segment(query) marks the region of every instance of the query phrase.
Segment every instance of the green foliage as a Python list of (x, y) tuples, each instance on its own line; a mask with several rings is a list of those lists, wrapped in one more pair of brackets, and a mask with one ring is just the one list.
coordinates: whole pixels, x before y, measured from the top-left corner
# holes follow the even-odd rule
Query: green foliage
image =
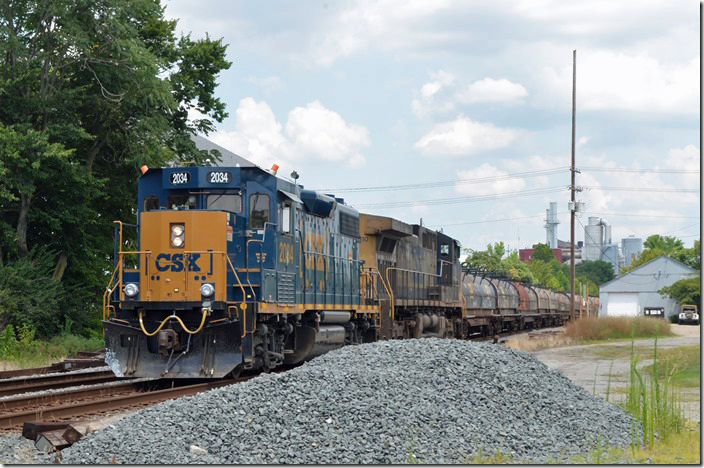
[(665, 379), (669, 380), (672, 384), (680, 387), (699, 388), (701, 379), (701, 346), (699, 345), (681, 347), (666, 349), (659, 352), (659, 363), (644, 367), (644, 371), (662, 380)]
[(684, 248), (684, 244), (682, 240), (669, 236), (651, 235), (644, 243), (645, 250), (641, 254), (629, 267), (625, 267), (621, 269), (621, 274), (626, 273), (662, 255), (666, 255), (696, 270), (701, 271), (701, 263), (700, 240), (695, 240), (692, 248)]
[(502, 258), (505, 252), (505, 248), (503, 242), (487, 245), (486, 251), (477, 251), (470, 249), (464, 249), (468, 255), (465, 262), (470, 268), (483, 269), (492, 272), (502, 272), (501, 263)]
[(576, 276), (584, 277), (597, 285), (601, 285), (612, 280), (615, 276), (613, 268), (610, 263), (600, 260), (594, 261), (583, 261), (575, 266), (575, 272)]
[[(654, 447), (657, 433), (658, 441), (666, 441), (673, 436), (677, 436), (683, 430), (685, 420), (677, 394), (676, 389), (672, 386), (669, 378), (659, 379), (655, 377), (647, 379), (637, 367), (638, 360), (632, 341), (629, 380), (626, 400), (623, 407), (638, 420), (642, 429), (634, 428), (633, 449), (640, 448), (641, 444), (650, 448)], [(654, 355), (652, 367), (652, 376), (659, 376), (658, 366), (662, 364), (658, 360), (657, 338), (654, 345)], [(671, 376), (671, 371), (666, 360), (662, 371), (665, 376)]]
[[(38, 245), (53, 253), (53, 266), (42, 271), (42, 281), (33, 286), (45, 285), (46, 271), (69, 293), (50, 298), (45, 294), (7, 288), (0, 275), (0, 323), (21, 324), (16, 307), (29, 305), (38, 335), (45, 336), (55, 332), (65, 313), (74, 321), (74, 332), (87, 334), (99, 328), (100, 300), (112, 262), (112, 221), (116, 219), (134, 223), (134, 197), (139, 166), (161, 167), (172, 161), (203, 162), (206, 158), (219, 159), (219, 153), (199, 151), (189, 136), (197, 132), (207, 133), (226, 117), (225, 104), (215, 96), (218, 74), (230, 66), (222, 40), (175, 37), (176, 20), (166, 20), (160, 0), (7, 0), (0, 9), (0, 97), (0, 264), (22, 271), (27, 267), (19, 264)], [(201, 118), (189, 120), (189, 110), (200, 111)], [(37, 303), (42, 303), (45, 310), (39, 315)], [(30, 296), (17, 297), (17, 291)]]
[(656, 234), (650, 236), (644, 241), (643, 245), (645, 249), (659, 249), (665, 252), (668, 256), (681, 249), (685, 246), (683, 241), (672, 236), (663, 236)]
[(531, 257), (534, 261), (537, 260), (549, 263), (550, 261), (555, 259), (555, 255), (547, 244), (540, 243), (535, 246)]
[(52, 280), (52, 272), (56, 255), (43, 248), (35, 248), (25, 257), (21, 258), (14, 262), (0, 267), (0, 327), (32, 325), (41, 336), (51, 336), (59, 331), (60, 317), (60, 305), (65, 295), (62, 283)]
[(699, 274), (697, 276), (680, 280), (672, 284), (672, 285), (661, 288), (658, 292), (663, 296), (672, 298), (681, 304), (690, 304), (701, 305), (701, 278)]
[(17, 330), (11, 325), (6, 326), (0, 334), (0, 360), (18, 367), (37, 367), (44, 366), (63, 359), (80, 351), (95, 351), (104, 347), (104, 340), (101, 335), (88, 338), (63, 332), (47, 341), (42, 341), (35, 339), (36, 331), (32, 326), (26, 324), (21, 326)]

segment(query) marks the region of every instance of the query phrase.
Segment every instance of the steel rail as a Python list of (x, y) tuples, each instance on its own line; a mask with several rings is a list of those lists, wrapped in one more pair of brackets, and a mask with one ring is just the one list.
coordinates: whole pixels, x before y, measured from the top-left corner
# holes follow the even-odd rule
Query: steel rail
[(236, 380), (224, 380), (154, 391), (144, 392), (131, 395), (113, 397), (85, 402), (81, 402), (54, 408), (46, 408), (5, 415), (0, 415), (0, 427), (5, 429), (15, 427), (27, 422), (33, 422), (52, 421), (64, 418), (69, 418), (113, 410), (123, 409), (134, 406), (154, 403), (196, 394), (201, 392), (231, 384), (243, 379)]
[(152, 383), (156, 381), (144, 381), (136, 382), (128, 381), (114, 385), (107, 385), (85, 389), (71, 389), (58, 392), (46, 393), (38, 395), (24, 396), (0, 400), (0, 411), (22, 408), (41, 405), (49, 405), (64, 400), (69, 400), (97, 396), (103, 396), (109, 394), (114, 394), (126, 390), (133, 389), (138, 390), (142, 384)]
[(24, 392), (47, 389), (63, 388), (73, 386), (89, 383), (90, 384), (99, 383), (116, 380), (114, 373), (109, 370), (105, 371), (88, 372), (66, 375), (65, 374), (59, 375), (42, 376), (34, 378), (19, 379), (6, 381), (0, 381), (0, 396), (5, 396), (12, 395)]

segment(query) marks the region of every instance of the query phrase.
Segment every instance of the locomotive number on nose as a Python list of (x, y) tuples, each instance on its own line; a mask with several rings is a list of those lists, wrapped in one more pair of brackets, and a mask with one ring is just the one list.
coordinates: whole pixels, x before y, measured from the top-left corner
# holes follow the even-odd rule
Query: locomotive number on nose
[(231, 173), (227, 171), (213, 171), (208, 173), (208, 182), (212, 184), (221, 184), (230, 183), (232, 179)]
[(186, 172), (175, 172), (171, 174), (171, 183), (174, 184), (187, 184), (190, 180), (190, 173)]

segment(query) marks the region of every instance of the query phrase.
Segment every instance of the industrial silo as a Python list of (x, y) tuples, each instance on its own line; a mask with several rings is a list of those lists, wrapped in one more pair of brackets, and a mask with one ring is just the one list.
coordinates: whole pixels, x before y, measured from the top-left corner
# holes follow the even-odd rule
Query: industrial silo
[(619, 257), (618, 246), (615, 244), (607, 244), (602, 246), (603, 252), (601, 259), (602, 260), (609, 263), (613, 266), (615, 275), (619, 275)]
[(622, 251), (624, 258), (624, 265), (627, 267), (631, 266), (632, 262), (640, 255), (643, 249), (643, 242), (641, 238), (635, 238), (634, 236), (630, 236), (627, 238), (622, 238)]
[(598, 217), (588, 217), (588, 224), (585, 228), (585, 236), (582, 260), (587, 261), (593, 261), (601, 259), (601, 254), (604, 232), (604, 227), (601, 223), (601, 219)]

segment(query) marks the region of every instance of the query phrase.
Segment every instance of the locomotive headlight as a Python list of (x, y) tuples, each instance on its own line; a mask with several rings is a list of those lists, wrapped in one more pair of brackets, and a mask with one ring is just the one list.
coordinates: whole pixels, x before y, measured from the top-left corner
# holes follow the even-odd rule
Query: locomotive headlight
[(171, 246), (179, 248), (184, 246), (185, 240), (185, 229), (184, 225), (180, 224), (172, 224), (171, 227)]
[(131, 297), (133, 297), (137, 295), (139, 291), (139, 289), (137, 285), (133, 283), (129, 283), (127, 284), (126, 284), (123, 290), (126, 296)]
[(211, 284), (206, 283), (201, 286), (200, 290), (202, 295), (206, 297), (212, 296), (214, 292), (214, 286)]

